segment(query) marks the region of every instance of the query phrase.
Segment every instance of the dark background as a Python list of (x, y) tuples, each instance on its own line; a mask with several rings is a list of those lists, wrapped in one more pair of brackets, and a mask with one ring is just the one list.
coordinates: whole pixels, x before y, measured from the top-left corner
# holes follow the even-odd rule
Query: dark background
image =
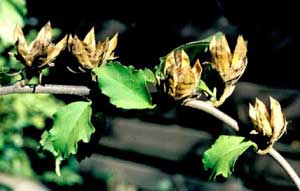
[(238, 35), (242, 34), (249, 43), (248, 68), (241, 80), (275, 87), (292, 88), (298, 88), (297, 80), (298, 74), (297, 44), (299, 40), (298, 33), (298, 7), (294, 1), (281, 1), (277, 2), (271, 1), (225, 1), (220, 0), (202, 1), (165, 2), (149, 1), (98, 1), (94, 0), (76, 1), (63, 1), (59, 0), (43, 1), (28, 0), (29, 17), (37, 17), (41, 26), (47, 21), (51, 19), (53, 27), (61, 28), (66, 33), (77, 33), (82, 39), (93, 25), (98, 33), (98, 39), (102, 39), (108, 35), (112, 36), (116, 31), (120, 33), (117, 55), (123, 64), (150, 68), (158, 64), (158, 58), (164, 55), (178, 45), (194, 40), (204, 38), (218, 31), (223, 31), (226, 35), (233, 50)]

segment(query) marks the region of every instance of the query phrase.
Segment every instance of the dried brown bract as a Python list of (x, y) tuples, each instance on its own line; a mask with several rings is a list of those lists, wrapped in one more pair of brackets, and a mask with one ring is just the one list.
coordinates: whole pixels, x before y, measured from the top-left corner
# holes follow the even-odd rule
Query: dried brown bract
[(212, 58), (212, 67), (218, 71), (221, 77), (225, 84), (225, 87), (223, 93), (218, 101), (215, 102), (214, 105), (217, 106), (221, 105), (232, 93), (235, 88), (236, 84), (244, 72), (246, 68), (247, 64), (247, 59), (246, 55), (247, 51), (247, 43), (242, 36), (239, 36), (237, 42), (233, 55), (230, 50), (228, 43), (224, 35), (218, 38), (214, 36), (210, 43), (209, 48)]
[(232, 55), (227, 41), (224, 34), (219, 38), (213, 37), (209, 47), (212, 57), (212, 61), (213, 67), (217, 70), (224, 81), (224, 82), (228, 84), (235, 85), (245, 70), (245, 69), (247, 65), (247, 59), (246, 55), (247, 51), (247, 43), (243, 38), (242, 36), (239, 36), (237, 42), (233, 55)]
[(79, 71), (86, 72), (86, 70), (91, 70), (101, 65), (106, 63), (110, 60), (112, 60), (116, 58), (114, 55), (114, 51), (117, 45), (118, 34), (115, 34), (113, 38), (110, 41), (108, 37), (102, 42), (96, 42), (96, 41), (94, 29), (93, 27), (85, 37), (83, 41), (80, 40), (76, 34), (73, 38), (73, 36), (69, 34), (68, 45), (68, 49), (75, 57), (80, 65), (76, 67), (78, 67)]
[(52, 29), (49, 21), (39, 32), (35, 40), (28, 45), (26, 41), (21, 27), (17, 25), (14, 31), (14, 36), (15, 44), (17, 51), (17, 55), (13, 55), (19, 60), (27, 67), (35, 70), (39, 70), (44, 68), (50, 65), (53, 65), (53, 62), (63, 49), (65, 48), (67, 40), (67, 36), (66, 36), (56, 44), (52, 43)]
[(177, 50), (173, 51), (167, 55), (165, 62), (164, 70), (163, 71), (165, 78), (161, 84), (163, 85), (164, 92), (168, 93), (172, 97), (176, 100), (180, 100), (182, 99), (196, 94), (196, 87), (198, 86), (202, 71), (202, 68), (198, 59), (192, 68), (190, 65), (190, 61), (188, 56), (184, 50)]
[(266, 149), (262, 150), (258, 150), (260, 154), (266, 154), (277, 140), (281, 137), (286, 130), (287, 124), (287, 122), (284, 114), (281, 109), (280, 103), (274, 99), (275, 98), (270, 97), (270, 114), (268, 111), (266, 107), (263, 102), (262, 102), (258, 99), (257, 98), (255, 104), (253, 107), (250, 103), (249, 106), (249, 116), (254, 126), (255, 130), (250, 133), (255, 134), (259, 134), (268, 138), (269, 139), (267, 145), (269, 145)]

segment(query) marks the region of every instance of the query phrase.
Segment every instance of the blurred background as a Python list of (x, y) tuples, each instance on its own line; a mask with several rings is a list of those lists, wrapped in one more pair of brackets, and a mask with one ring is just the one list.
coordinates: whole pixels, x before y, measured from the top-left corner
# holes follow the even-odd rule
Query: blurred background
[[(219, 179), (215, 182), (208, 182), (208, 173), (203, 170), (201, 159), (203, 153), (220, 134), (236, 134), (221, 123), (205, 113), (174, 105), (162, 105), (151, 111), (130, 111), (120, 110), (100, 101), (94, 107), (93, 122), (97, 130), (90, 144), (79, 144), (79, 153), (63, 164), (62, 177), (57, 177), (54, 172), (54, 160), (50, 154), (40, 152), (38, 142), (43, 129), (51, 127), (51, 116), (58, 107), (81, 98), (68, 96), (36, 95), (7, 95), (0, 98), (0, 190), (9, 190), (20, 185), (21, 189), (29, 185), (32, 190), (55, 190), (162, 191), (237, 190), (296, 190), (293, 184), (276, 163), (267, 156), (258, 156), (250, 150), (237, 161), (234, 175), (228, 179)], [(159, 58), (181, 44), (205, 38), (219, 31), (225, 33), (231, 48), (235, 46), (237, 36), (241, 33), (248, 42), (248, 66), (233, 95), (220, 109), (228, 113), (239, 121), (241, 126), (249, 127), (247, 115), (248, 104), (258, 97), (267, 102), (270, 95), (280, 100), (289, 121), (287, 134), (275, 146), (289, 161), (300, 175), (300, 160), (299, 124), (300, 102), (299, 96), (297, 46), (299, 39), (297, 23), (297, 6), (292, 2), (274, 2), (264, 5), (258, 1), (234, 1), (218, 0), (194, 2), (190, 1), (166, 3), (150, 1), (98, 1), (92, 0), (78, 1), (66, 1), (0, 0), (0, 87), (15, 82), (19, 77), (11, 78), (3, 74), (9, 67), (17, 71), (22, 65), (7, 55), (13, 49), (10, 30), (18, 23), (23, 24), (28, 39), (32, 39), (46, 22), (50, 20), (57, 39), (68, 33), (77, 34), (81, 40), (94, 25), (97, 39), (101, 41), (119, 32), (119, 40), (116, 52), (119, 61), (125, 65), (133, 65), (137, 68), (152, 68), (159, 63)], [(46, 82), (67, 84), (72, 83), (79, 76), (60, 75), (54, 69), (53, 74), (45, 77)]]

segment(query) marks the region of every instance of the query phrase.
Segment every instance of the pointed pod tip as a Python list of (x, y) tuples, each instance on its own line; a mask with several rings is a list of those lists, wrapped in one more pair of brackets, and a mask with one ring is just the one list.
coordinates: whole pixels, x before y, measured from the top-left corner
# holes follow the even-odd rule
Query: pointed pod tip
[(95, 39), (94, 35), (95, 37), (95, 31), (94, 26), (93, 26), (86, 35), (85, 38), (86, 41), (88, 37), (92, 38), (92, 40), (96, 40)]
[(216, 44), (216, 37), (215, 34), (212, 38), (212, 40), (211, 40), (209, 45), (209, 49), (211, 52), (214, 47), (215, 49)]
[(49, 30), (51, 30), (52, 29), (51, 24), (51, 22), (49, 20), (44, 26), (43, 28), (45, 28)]
[(68, 43), (69, 41), (72, 42), (73, 38), (72, 34), (67, 34)]
[(21, 25), (18, 23), (15, 25), (15, 30), (18, 29), (22, 29)]
[(227, 41), (227, 39), (225, 35), (226, 34), (222, 34), (221, 36), (221, 40), (224, 41), (228, 42)]
[(238, 37), (238, 39), (244, 40), (243, 36), (240, 34)]
[(14, 29), (13, 34), (13, 40), (15, 44), (19, 39), (20, 41), (20, 38), (23, 38), (25, 41), (24, 36), (21, 25), (18, 23), (17, 23)]
[(94, 33), (95, 31), (94, 27), (95, 28), (94, 26), (90, 29), (89, 34), (90, 32)]
[(177, 64), (181, 66), (182, 67), (190, 67), (190, 60), (188, 54), (182, 49), (179, 50), (174, 52), (175, 56), (175, 62), (179, 62)]
[(244, 39), (243, 35), (239, 35), (238, 37), (238, 41), (241, 41), (246, 43), (248, 42)]
[(271, 111), (274, 110), (280, 110), (281, 112), (281, 106), (279, 102), (277, 100), (270, 96), (269, 98), (270, 100), (270, 105)]
[(255, 103), (257, 103), (261, 104), (263, 102), (258, 98), (256, 96), (255, 101)]
[(118, 33), (116, 33), (111, 39), (109, 42), (113, 44), (112, 46), (114, 50), (116, 48), (118, 41)]
[(237, 49), (237, 47), (242, 50), (244, 51), (242, 52), (245, 52), (243, 56), (244, 58), (246, 55), (247, 49), (248, 41), (245, 40), (242, 35), (239, 35), (237, 40), (236, 47)]
[(270, 102), (270, 103), (273, 102), (279, 102), (271, 96), (269, 96)]
[(79, 37), (76, 35), (74, 35), (73, 39), (75, 40), (79, 40)]
[(202, 67), (200, 63), (200, 61), (201, 60), (197, 59), (192, 69), (193, 72), (196, 78), (196, 79), (200, 79), (201, 77), (202, 71), (203, 71)]
[(94, 49), (92, 50), (96, 49), (96, 40), (94, 27), (91, 28), (91, 29), (86, 35), (83, 41), (85, 43), (92, 49)]
[(118, 38), (119, 34), (118, 33), (114, 33), (116, 34), (111, 38), (110, 42), (114, 42), (115, 45), (115, 47), (118, 41)]
[(250, 117), (252, 121), (256, 121), (256, 111), (254, 107), (250, 102), (249, 104), (249, 113), (248, 111), (249, 117)]
[(255, 101), (255, 106), (258, 108), (262, 107), (265, 108), (267, 107), (265, 105), (260, 99), (256, 98)]
[(67, 43), (69, 38), (70, 37), (66, 34), (59, 42), (62, 42)]
[(249, 108), (253, 108), (254, 110), (254, 106), (250, 103), (249, 104)]
[(113, 37), (114, 38), (118, 38), (119, 34), (117, 31)]

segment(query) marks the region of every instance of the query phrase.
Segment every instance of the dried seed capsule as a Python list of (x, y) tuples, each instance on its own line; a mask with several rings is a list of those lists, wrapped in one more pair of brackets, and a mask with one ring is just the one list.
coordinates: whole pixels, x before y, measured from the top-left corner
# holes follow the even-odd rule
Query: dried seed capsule
[(68, 44), (68, 48), (70, 52), (74, 55), (80, 65), (81, 66), (78, 66), (80, 70), (84, 71), (87, 70), (85, 69), (90, 70), (108, 62), (110, 60), (112, 60), (116, 58), (114, 55), (114, 51), (117, 45), (117, 42), (118, 34), (115, 34), (113, 38), (110, 41), (107, 37), (103, 42), (96, 42), (94, 29), (93, 27), (85, 37), (83, 41), (80, 40), (76, 34), (73, 38), (71, 34), (70, 36), (69, 34)]
[(283, 134), (286, 131), (287, 123), (285, 116), (281, 109), (279, 102), (274, 99), (275, 98), (270, 97), (270, 111), (269, 113), (267, 109), (263, 102), (262, 102), (258, 99), (256, 99), (255, 107), (250, 104), (249, 105), (249, 116), (254, 126), (256, 134), (259, 134), (268, 138), (268, 142), (267, 145), (269, 145), (265, 150), (261, 150), (260, 153), (263, 154), (267, 153), (272, 146)]
[(180, 100), (187, 97), (194, 95), (196, 92), (196, 87), (198, 86), (202, 71), (202, 68), (199, 60), (197, 60), (192, 69), (190, 65), (190, 61), (188, 56), (184, 50), (176, 50), (168, 54), (165, 61), (165, 66), (163, 70), (164, 76), (163, 83), (164, 87), (164, 91), (176, 100)]
[(39, 32), (35, 40), (28, 45), (26, 41), (21, 27), (17, 25), (14, 31), (14, 36), (15, 44), (17, 51), (17, 55), (13, 55), (19, 60), (27, 67), (37, 70), (41, 69), (52, 64), (52, 63), (64, 48), (65, 48), (67, 40), (67, 36), (66, 36), (56, 44), (52, 43), (52, 29), (49, 21)]

